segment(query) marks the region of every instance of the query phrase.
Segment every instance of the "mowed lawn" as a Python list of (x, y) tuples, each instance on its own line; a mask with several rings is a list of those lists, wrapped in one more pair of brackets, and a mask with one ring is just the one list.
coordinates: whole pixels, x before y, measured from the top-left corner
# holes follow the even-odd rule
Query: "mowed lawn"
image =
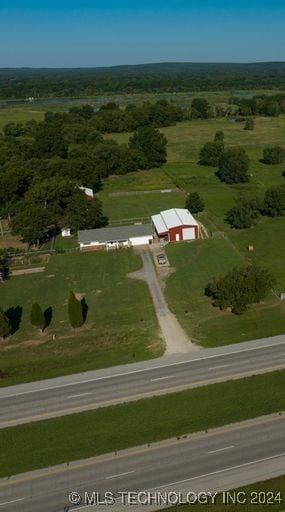
[[(195, 342), (207, 347), (217, 346), (285, 333), (285, 304), (277, 300), (272, 293), (263, 304), (250, 307), (247, 313), (241, 316), (235, 315), (228, 311), (221, 311), (213, 306), (210, 298), (206, 297), (204, 291), (208, 282), (223, 275), (234, 267), (246, 264), (247, 260), (226, 240), (222, 238), (200, 240), (196, 242), (168, 245), (166, 250), (170, 262), (176, 271), (167, 279), (166, 294), (170, 308), (176, 315), (182, 326)], [(267, 261), (268, 265), (270, 268), (270, 261)]]
[[(18, 330), (0, 345), (0, 385), (4, 385), (49, 377), (155, 357), (163, 354), (163, 345), (158, 334), (158, 327), (151, 299), (146, 284), (126, 277), (127, 273), (137, 270), (141, 265), (141, 258), (129, 250), (59, 255), (53, 257), (43, 273), (15, 277), (1, 284), (0, 306), (6, 311), (10, 308), (19, 308), (20, 316), (14, 310), (15, 324), (19, 323)], [(84, 326), (77, 330), (71, 328), (68, 321), (67, 308), (68, 295), (70, 290), (85, 298), (88, 308), (87, 320)], [(43, 309), (52, 307), (52, 319), (50, 325), (42, 335), (30, 324), (29, 317), (31, 306), (37, 300)]]
[[(204, 121), (186, 121), (162, 130), (168, 139), (168, 163), (161, 169), (142, 171), (126, 176), (113, 178), (107, 181), (101, 194), (105, 212), (109, 216), (110, 222), (128, 218), (145, 217), (160, 210), (176, 206), (183, 208), (186, 194), (190, 192), (199, 192), (205, 203), (205, 211), (197, 217), (208, 229), (210, 236), (216, 232), (223, 232), (226, 238), (212, 239), (193, 243), (167, 246), (167, 252), (171, 263), (176, 271), (167, 281), (166, 292), (169, 305), (185, 329), (197, 342), (207, 346), (214, 346), (283, 333), (285, 329), (285, 306), (273, 293), (263, 304), (249, 308), (246, 314), (238, 317), (228, 312), (221, 312), (212, 306), (210, 300), (204, 294), (205, 287), (211, 279), (222, 275), (233, 267), (248, 264), (252, 262), (272, 270), (276, 280), (275, 290), (278, 295), (285, 290), (285, 217), (273, 219), (262, 217), (256, 226), (248, 230), (232, 230), (225, 221), (225, 214), (235, 203), (235, 199), (241, 194), (251, 197), (256, 195), (262, 198), (266, 189), (271, 186), (285, 184), (285, 180), (282, 174), (285, 165), (266, 165), (260, 162), (265, 147), (272, 144), (284, 145), (285, 135), (285, 116), (275, 118), (257, 117), (254, 131), (245, 131), (243, 123), (233, 123), (226, 119), (211, 119)], [(199, 152), (204, 143), (213, 139), (217, 130), (224, 130), (226, 147), (240, 146), (245, 148), (250, 158), (250, 183), (236, 185), (228, 185), (220, 181), (216, 175), (216, 168), (198, 165)], [(122, 196), (114, 197), (110, 195), (113, 191), (144, 190), (156, 190), (160, 188), (179, 188), (181, 193)], [(130, 134), (111, 134), (120, 142), (127, 142)], [(248, 251), (249, 244), (253, 246), (253, 252)]]

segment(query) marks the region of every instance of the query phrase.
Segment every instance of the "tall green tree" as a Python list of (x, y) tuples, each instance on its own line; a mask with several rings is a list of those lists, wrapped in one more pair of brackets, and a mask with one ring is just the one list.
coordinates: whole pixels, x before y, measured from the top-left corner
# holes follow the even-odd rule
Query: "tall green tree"
[(185, 204), (185, 208), (187, 209), (192, 213), (196, 213), (200, 212), (204, 210), (205, 204), (198, 193), (196, 192), (192, 192), (194, 193), (191, 193), (187, 196)]
[(8, 336), (11, 330), (11, 326), (9, 320), (7, 316), (1, 308), (0, 309), (0, 338), (3, 339)]
[(264, 204), (263, 213), (272, 217), (282, 216), (285, 215), (285, 185), (280, 185), (282, 186), (272, 187), (266, 190), (264, 197)]
[(224, 150), (224, 146), (223, 143), (219, 142), (207, 142), (201, 149), (199, 155), (199, 162), (200, 164), (210, 166), (217, 167)]
[(77, 328), (81, 327), (84, 321), (82, 306), (81, 301), (78, 300), (75, 295), (73, 291), (70, 291), (69, 295), (68, 304), (68, 315), (70, 324), (73, 328)]
[(158, 130), (154, 128), (148, 127), (138, 128), (138, 129), (130, 139), (129, 144), (130, 148), (139, 150), (142, 155), (141, 163), (144, 168), (148, 169), (154, 167), (161, 167), (162, 164), (166, 162), (166, 157), (167, 153), (166, 150), (167, 140), (165, 136)]
[(40, 158), (50, 158), (56, 155), (62, 158), (67, 158), (68, 147), (61, 132), (60, 128), (52, 124), (42, 123), (39, 127), (35, 135), (35, 138), (33, 148), (36, 156)]
[(231, 148), (225, 151), (222, 155), (219, 162), (219, 169), (217, 174), (220, 179), (225, 182), (229, 184), (241, 183), (248, 182), (250, 178), (248, 173), (250, 161), (248, 156), (246, 152), (243, 148), (238, 147), (234, 148)]
[(233, 313), (237, 314), (241, 314), (245, 312), (250, 304), (258, 303), (267, 296), (274, 283), (274, 278), (271, 272), (254, 265), (245, 267), (235, 268), (224, 276), (209, 283), (205, 290), (205, 294), (213, 298), (213, 305), (223, 310), (230, 308)]
[(23, 208), (12, 220), (12, 232), (15, 234), (20, 234), (25, 242), (30, 244), (34, 244), (39, 246), (41, 242), (45, 240), (45, 228), (50, 225), (51, 225), (54, 219), (47, 210), (40, 206), (31, 204), (25, 204)]
[(191, 105), (191, 117), (195, 119), (199, 118), (202, 119), (207, 119), (209, 116), (209, 105), (208, 101), (204, 98), (194, 98)]
[(263, 154), (263, 162), (267, 164), (281, 164), (285, 159), (285, 150), (283, 147), (276, 145), (277, 146), (272, 146), (264, 149)]
[(260, 211), (262, 207), (259, 199), (255, 198), (247, 198), (240, 196), (236, 201), (236, 205), (232, 208), (226, 213), (226, 220), (232, 228), (240, 229), (244, 229), (249, 228), (255, 224), (260, 214)]
[(30, 314), (30, 320), (31, 324), (37, 328), (42, 332), (43, 332), (45, 325), (45, 319), (44, 314), (40, 306), (37, 302), (33, 302)]

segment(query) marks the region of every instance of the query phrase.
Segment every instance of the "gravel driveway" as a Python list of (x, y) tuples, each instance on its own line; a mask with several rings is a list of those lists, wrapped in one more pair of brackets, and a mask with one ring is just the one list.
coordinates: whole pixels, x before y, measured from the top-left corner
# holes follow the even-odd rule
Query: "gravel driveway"
[(153, 261), (150, 252), (147, 250), (140, 253), (143, 263), (143, 268), (137, 271), (127, 275), (129, 277), (146, 281), (148, 285), (162, 334), (166, 344), (166, 350), (165, 354), (184, 353), (199, 349), (198, 345), (193, 344), (179, 324), (175, 316), (171, 313), (169, 309), (163, 293), (155, 270)]

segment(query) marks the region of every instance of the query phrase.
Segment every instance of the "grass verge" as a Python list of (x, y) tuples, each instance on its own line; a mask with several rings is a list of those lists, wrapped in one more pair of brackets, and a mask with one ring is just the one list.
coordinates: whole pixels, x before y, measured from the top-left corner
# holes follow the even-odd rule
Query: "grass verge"
[(81, 459), (138, 445), (224, 425), (284, 410), (285, 406), (285, 396), (283, 392), (285, 379), (285, 370), (271, 373), (194, 389), (96, 410), (0, 430), (0, 477), (75, 460)]
[[(275, 478), (236, 489), (230, 492), (233, 495), (234, 491), (244, 493), (240, 499), (246, 498), (246, 503), (242, 504), (224, 504), (223, 494), (219, 494), (214, 504), (196, 504), (182, 505), (168, 508), (163, 510), (170, 512), (188, 512), (194, 508), (195, 512), (200, 512), (209, 511), (242, 512), (265, 512), (269, 510), (272, 512), (283, 512), (285, 509), (285, 476), (280, 476), (282, 477)], [(268, 501), (264, 504), (260, 503), (264, 497), (264, 492)], [(256, 504), (253, 503), (256, 492), (258, 494), (257, 499)], [(272, 494), (272, 504), (271, 501), (271, 492)]]

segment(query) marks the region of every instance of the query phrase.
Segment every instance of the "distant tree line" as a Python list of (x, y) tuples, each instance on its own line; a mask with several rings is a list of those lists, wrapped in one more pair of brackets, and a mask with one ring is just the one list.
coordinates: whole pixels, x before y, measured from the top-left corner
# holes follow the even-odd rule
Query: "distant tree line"
[(8, 99), (35, 97), (69, 97), (92, 96), (107, 93), (164, 92), (225, 90), (230, 89), (242, 90), (259, 89), (284, 89), (285, 64), (282, 62), (268, 63), (244, 64), (230, 64), (172, 63), (131, 66), (123, 66), (111, 68), (85, 69), (31, 69), (27, 70), (11, 69), (2, 69), (0, 75), (0, 99)]

